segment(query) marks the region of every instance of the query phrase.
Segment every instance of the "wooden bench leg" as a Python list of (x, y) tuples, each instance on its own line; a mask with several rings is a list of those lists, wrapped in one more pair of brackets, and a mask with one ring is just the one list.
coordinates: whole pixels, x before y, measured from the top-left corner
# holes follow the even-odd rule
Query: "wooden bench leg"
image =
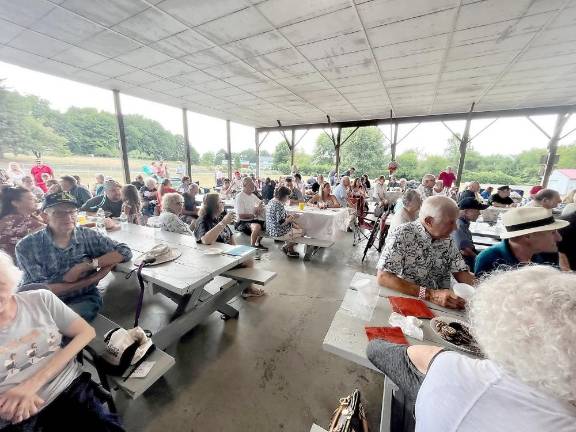
[(223, 304), (219, 306), (217, 310), (222, 314), (222, 319), (227, 320), (231, 318), (237, 319), (239, 315), (239, 311), (233, 307), (228, 304)]
[(305, 245), (305, 250), (304, 261), (310, 261), (313, 255), (314, 256), (321, 248), (317, 246), (316, 246)]

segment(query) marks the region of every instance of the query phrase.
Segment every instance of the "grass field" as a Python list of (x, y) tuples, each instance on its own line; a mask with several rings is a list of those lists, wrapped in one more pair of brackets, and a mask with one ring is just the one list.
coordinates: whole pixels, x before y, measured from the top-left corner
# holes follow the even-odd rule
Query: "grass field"
[[(63, 175), (79, 175), (83, 184), (90, 187), (94, 184), (95, 175), (100, 173), (113, 178), (123, 183), (122, 163), (120, 158), (111, 158), (80, 156), (66, 156), (62, 157), (51, 155), (42, 156), (44, 161), (53, 168), (56, 177)], [(192, 176), (194, 181), (199, 181), (201, 186), (210, 188), (215, 185), (215, 169), (211, 167), (196, 166), (192, 166)], [(24, 155), (14, 156), (6, 153), (4, 158), (0, 160), (0, 168), (6, 169), (9, 162), (14, 161), (19, 163), (25, 172), (29, 172), (35, 162), (35, 158), (30, 155)], [(131, 159), (129, 162), (131, 178), (133, 178), (138, 174), (146, 175), (143, 171), (144, 165), (150, 165), (151, 161), (147, 160)], [(185, 170), (183, 161), (166, 161), (169, 169), (170, 177), (181, 176)], [(262, 175), (273, 174), (264, 171)]]

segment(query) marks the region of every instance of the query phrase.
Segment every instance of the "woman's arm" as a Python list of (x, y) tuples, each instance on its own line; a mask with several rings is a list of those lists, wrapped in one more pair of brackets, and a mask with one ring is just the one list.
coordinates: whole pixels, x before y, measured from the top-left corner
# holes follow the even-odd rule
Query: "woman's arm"
[(44, 402), (37, 394), (41, 388), (61, 372), (64, 368), (95, 336), (95, 331), (83, 318), (77, 317), (62, 334), (72, 339), (67, 345), (55, 353), (40, 370), (21, 383), (0, 395), (0, 415), (1, 417), (14, 423), (20, 422), (36, 414)]

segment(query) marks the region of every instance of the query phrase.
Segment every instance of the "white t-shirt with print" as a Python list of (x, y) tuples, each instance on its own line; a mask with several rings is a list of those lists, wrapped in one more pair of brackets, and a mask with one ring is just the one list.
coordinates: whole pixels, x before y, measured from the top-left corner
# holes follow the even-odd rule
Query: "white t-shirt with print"
[[(241, 214), (254, 214), (255, 208), (261, 201), (255, 194), (248, 195), (243, 191), (236, 195), (235, 202), (235, 210), (238, 220), (242, 220), (240, 217)], [(256, 215), (256, 217), (250, 219), (264, 220), (263, 215)]]
[[(21, 383), (33, 375), (47, 363), (60, 349), (62, 334), (79, 316), (49, 290), (40, 289), (15, 293), (18, 311), (15, 319), (6, 327), (0, 329), (0, 393), (3, 393)], [(41, 408), (46, 406), (68, 387), (81, 374), (81, 368), (75, 360), (71, 360), (56, 376), (40, 389), (37, 395), (45, 401)], [(8, 424), (4, 420), (0, 420), (0, 428)]]
[(419, 391), (416, 402), (416, 432), (553, 432), (576, 432), (576, 407), (568, 403), (557, 400), (525, 384), (504, 371), (492, 361), (473, 359), (454, 352), (445, 352), (438, 355), (432, 364)]

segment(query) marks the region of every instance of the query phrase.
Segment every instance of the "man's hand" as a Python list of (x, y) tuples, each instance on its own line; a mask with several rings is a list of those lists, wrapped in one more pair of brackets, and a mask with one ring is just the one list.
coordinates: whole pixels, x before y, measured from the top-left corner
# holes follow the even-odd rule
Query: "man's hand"
[(459, 297), (450, 290), (448, 289), (435, 289), (433, 290), (429, 290), (429, 301), (443, 307), (454, 309), (463, 309), (466, 303), (465, 300)]
[(94, 285), (99, 283), (99, 281), (103, 279), (105, 276), (109, 274), (112, 269), (113, 269), (114, 265), (110, 266), (108, 266), (100, 268), (97, 272), (92, 275), (89, 276), (90, 284), (90, 285)]
[(77, 281), (81, 279), (90, 271), (94, 270), (92, 266), (89, 262), (82, 262), (73, 266), (63, 277), (63, 281), (68, 283), (72, 283)]
[(37, 394), (33, 388), (25, 382), (23, 382), (0, 395), (0, 417), (3, 419), (12, 423), (19, 423), (29, 418), (37, 413), (44, 402)]

